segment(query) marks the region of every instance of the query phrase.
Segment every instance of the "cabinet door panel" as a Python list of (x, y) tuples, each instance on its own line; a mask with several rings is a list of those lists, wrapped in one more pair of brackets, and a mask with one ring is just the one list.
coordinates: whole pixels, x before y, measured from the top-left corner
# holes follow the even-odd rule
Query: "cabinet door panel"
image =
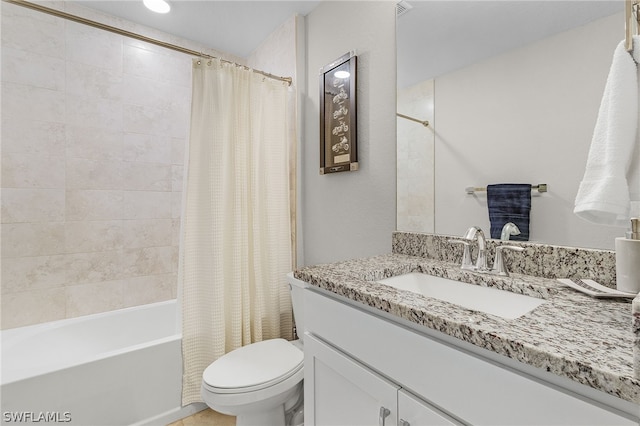
[[(307, 334), (305, 338), (305, 424), (320, 426), (331, 425), (368, 426), (381, 424), (382, 419), (386, 425), (394, 425), (397, 417), (397, 386), (379, 376), (343, 354)], [(389, 411), (381, 414), (381, 408)]]
[(417, 398), (411, 394), (401, 389), (398, 394), (398, 409), (399, 417), (398, 426), (458, 426), (462, 424), (457, 422), (445, 414), (430, 406), (425, 402)]

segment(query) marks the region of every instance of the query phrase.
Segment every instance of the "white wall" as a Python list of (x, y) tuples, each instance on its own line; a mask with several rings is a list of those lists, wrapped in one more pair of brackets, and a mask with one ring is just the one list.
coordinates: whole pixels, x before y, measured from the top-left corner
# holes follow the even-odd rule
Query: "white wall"
[(485, 194), (467, 195), (464, 190), (466, 186), (483, 186), (494, 183), (547, 183), (550, 191), (540, 196), (533, 192), (531, 219), (531, 240), (553, 244), (603, 248), (613, 248), (614, 237), (623, 235), (624, 229), (593, 225), (572, 214), (576, 192), (583, 175), (595, 121), (614, 50), (623, 35), (622, 15), (614, 15), (437, 78), (435, 83), (436, 99), (436, 233), (460, 235), (471, 225), (479, 225), (488, 231), (489, 224)]
[[(315, 264), (391, 252), (391, 233), (395, 229), (396, 211), (396, 119), (395, 1), (342, 1), (337, 2), (323, 2), (306, 17), (307, 72), (304, 139), (302, 143), (302, 182), (300, 190), (304, 239), (304, 264)], [(319, 176), (319, 69), (353, 49), (358, 53), (358, 158), (360, 170)]]

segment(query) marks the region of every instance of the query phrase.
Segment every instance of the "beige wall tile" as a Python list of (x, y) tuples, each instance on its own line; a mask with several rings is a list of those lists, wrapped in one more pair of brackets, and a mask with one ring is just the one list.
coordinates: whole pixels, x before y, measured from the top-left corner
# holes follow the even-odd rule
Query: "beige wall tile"
[(101, 30), (77, 23), (67, 21), (65, 35), (67, 60), (71, 62), (77, 62), (117, 72), (122, 72), (123, 55), (122, 44), (122, 37), (116, 34)]
[(111, 131), (106, 129), (98, 131), (94, 128), (90, 127), (78, 126), (70, 124), (66, 126), (66, 154), (67, 158), (80, 158), (98, 160), (118, 160), (122, 159), (123, 151), (123, 137), (122, 132)]
[(65, 97), (64, 92), (55, 90), (45, 89), (37, 87), (4, 82), (2, 83), (2, 113), (3, 117), (15, 117), (23, 119), (27, 118), (31, 120), (61, 123), (65, 122)]
[(152, 107), (135, 105), (125, 105), (123, 107), (123, 113), (124, 117), (123, 124), (123, 128), (125, 132), (146, 134), (160, 136), (171, 134), (171, 123), (173, 119), (171, 113), (168, 109), (164, 109)]
[(3, 153), (2, 158), (2, 168), (1, 172), (3, 188), (45, 188), (56, 189), (65, 187), (65, 158), (58, 156), (49, 156), (38, 154), (8, 153)]
[(178, 165), (184, 165), (187, 142), (186, 139), (181, 138), (177, 138), (173, 137), (175, 138), (171, 138), (171, 163)]
[[(183, 167), (189, 123), (191, 88), (191, 59), (186, 56), (6, 3), (2, 5), (2, 161), (2, 268), (3, 320), (7, 314), (16, 318), (1, 327), (23, 325), (103, 311), (122, 307), (126, 296), (127, 305), (152, 302), (175, 297)], [(58, 1), (55, 6), (65, 10), (72, 6)], [(135, 31), (137, 25), (116, 20)]]
[(96, 129), (106, 130), (110, 132), (122, 131), (123, 127), (123, 107), (121, 102), (115, 100), (96, 98), (86, 98), (67, 93), (65, 101), (66, 111), (66, 123), (77, 126), (84, 127), (90, 127)]
[(172, 192), (181, 192), (183, 189), (183, 177), (184, 167), (177, 165), (171, 165), (172, 175)]
[(176, 274), (161, 274), (159, 275), (154, 275), (129, 278), (124, 285), (124, 306), (126, 307), (158, 302), (168, 300), (174, 298), (174, 288), (178, 279)]
[(123, 221), (124, 233), (124, 246), (129, 249), (136, 248), (169, 246), (173, 244), (173, 226), (172, 219), (143, 219), (141, 220), (127, 220)]
[(125, 219), (166, 219), (171, 218), (172, 212), (172, 192), (134, 191), (124, 191), (124, 206), (123, 210)]
[(64, 58), (65, 54), (64, 21), (38, 12), (25, 9), (25, 8), (7, 3), (3, 3), (1, 8), (2, 12), (2, 35), (2, 47), (15, 48), (58, 58)]
[(171, 195), (172, 210), (172, 214), (171, 217), (175, 219), (181, 217), (183, 204), (183, 192), (173, 192)]
[(97, 160), (77, 158), (68, 158), (66, 161), (66, 185), (67, 189), (113, 190), (122, 189), (123, 183), (123, 162), (120, 160)]
[(1, 228), (2, 259), (11, 258), (60, 254), (60, 247), (64, 247), (64, 222), (51, 222), (49, 223), (25, 223), (3, 224)]
[(167, 136), (154, 135), (137, 133), (124, 133), (124, 141), (123, 160), (130, 161), (145, 162), (163, 164), (172, 164), (172, 144), (171, 139)]
[(123, 219), (123, 191), (119, 190), (66, 190), (65, 211), (66, 219), (71, 221), (84, 220), (98, 220)]
[(104, 281), (96, 283), (91, 283), (66, 287), (66, 308), (68, 317), (74, 317), (113, 310), (123, 308), (124, 290), (124, 281), (117, 280), (115, 281)]
[(92, 65), (76, 62), (67, 61), (66, 76), (66, 89), (67, 93), (75, 95), (81, 98), (101, 98), (115, 100), (122, 100), (123, 96), (123, 79), (121, 73)]
[(134, 162), (123, 162), (123, 184), (122, 188), (125, 190), (142, 191), (171, 191), (172, 185), (172, 166), (167, 164), (161, 164)]
[(2, 258), (1, 279), (2, 283), (1, 288), (2, 294), (6, 294), (41, 289), (62, 287), (66, 281), (66, 263), (63, 255), (55, 255), (51, 256), (24, 257), (14, 258)]
[(173, 251), (172, 247), (147, 247), (149, 248), (129, 249), (123, 250), (122, 265), (123, 273), (128, 277), (132, 277), (148, 275), (154, 275), (174, 272), (173, 260)]
[(121, 279), (124, 276), (122, 268), (122, 261), (123, 251), (120, 250), (102, 252), (69, 254), (64, 256), (64, 259), (67, 271), (67, 284), (71, 285), (75, 284), (94, 283), (102, 281), (109, 281)]
[(165, 80), (160, 80), (153, 78), (149, 78), (149, 75), (143, 76), (128, 74), (124, 74), (124, 91), (123, 102), (126, 104), (151, 107), (162, 109), (168, 109), (170, 104), (172, 88), (172, 84)]
[(65, 217), (65, 189), (20, 189), (4, 188), (0, 199), (2, 207), (1, 214), (2, 223), (63, 221)]
[(2, 81), (54, 90), (65, 90), (65, 61), (59, 58), (47, 56), (21, 49), (2, 48)]
[(117, 250), (123, 248), (124, 235), (123, 220), (117, 220), (113, 221), (69, 221), (65, 223), (65, 253), (82, 253), (101, 252)]
[(62, 123), (55, 123), (32, 121), (25, 117), (19, 118), (12, 117), (7, 119), (3, 117), (1, 133), (2, 135), (2, 155), (10, 153), (33, 154), (41, 155), (49, 157), (54, 156), (61, 156), (65, 149), (65, 125)]
[(124, 73), (127, 74), (165, 81), (185, 87), (190, 87), (191, 83), (191, 65), (190, 61), (184, 61), (184, 57), (177, 57), (168, 52), (153, 51), (148, 49), (142, 49), (137, 46), (125, 42), (124, 51)]
[(171, 104), (169, 108), (169, 112), (172, 118), (170, 121), (171, 137), (182, 137), (189, 134), (190, 122), (190, 103), (183, 104), (181, 103), (179, 104)]
[(3, 295), (1, 301), (2, 313), (1, 311), (2, 328), (5, 329), (29, 325), (62, 319), (66, 317), (65, 288), (57, 288), (55, 289), (46, 289), (22, 292)]
[(172, 220), (172, 241), (171, 245), (174, 246), (179, 247), (180, 240), (181, 220), (180, 218), (175, 218), (173, 219)]

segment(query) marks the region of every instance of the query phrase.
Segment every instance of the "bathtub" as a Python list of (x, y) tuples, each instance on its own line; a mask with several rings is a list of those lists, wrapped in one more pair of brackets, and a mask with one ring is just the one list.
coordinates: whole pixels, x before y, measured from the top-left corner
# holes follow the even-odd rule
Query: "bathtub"
[(39, 424), (58, 423), (87, 426), (110, 425), (164, 425), (205, 408), (199, 404), (181, 408), (182, 369), (181, 334), (177, 325), (177, 302), (172, 300), (142, 306), (2, 331), (1, 336), (2, 366), (0, 382), (0, 394), (2, 410), (2, 424), (27, 423)]

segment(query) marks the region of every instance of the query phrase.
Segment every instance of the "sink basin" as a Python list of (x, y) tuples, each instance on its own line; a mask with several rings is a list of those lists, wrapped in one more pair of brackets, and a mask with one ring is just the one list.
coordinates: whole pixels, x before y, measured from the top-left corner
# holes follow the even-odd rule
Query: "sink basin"
[(545, 302), (544, 300), (503, 290), (465, 283), (445, 278), (433, 276), (421, 273), (410, 273), (381, 280), (377, 282), (399, 289), (412, 292), (461, 306), (469, 309), (495, 315), (507, 319), (515, 319), (531, 311)]

